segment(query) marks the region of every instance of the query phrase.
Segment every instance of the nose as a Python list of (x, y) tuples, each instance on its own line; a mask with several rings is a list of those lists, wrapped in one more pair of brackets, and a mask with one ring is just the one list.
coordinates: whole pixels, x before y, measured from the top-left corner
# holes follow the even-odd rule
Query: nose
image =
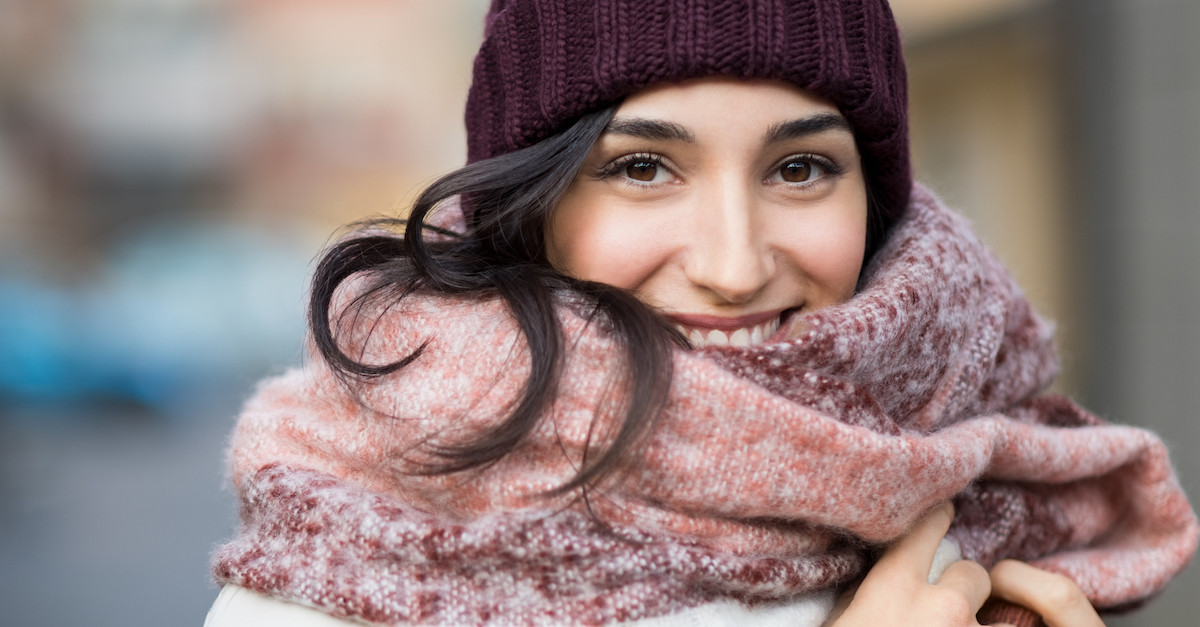
[(769, 236), (759, 211), (758, 200), (753, 192), (735, 184), (726, 184), (702, 194), (697, 204), (685, 271), (688, 280), (694, 285), (710, 292), (726, 303), (741, 304), (752, 300), (772, 278), (775, 268), (775, 262), (768, 243)]

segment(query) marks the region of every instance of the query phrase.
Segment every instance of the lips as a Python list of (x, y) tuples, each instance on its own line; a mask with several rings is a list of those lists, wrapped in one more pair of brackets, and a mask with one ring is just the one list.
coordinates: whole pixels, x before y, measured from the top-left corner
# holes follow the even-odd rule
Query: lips
[[(773, 313), (766, 319), (756, 323), (750, 320), (741, 319), (734, 321), (720, 321), (720, 328), (715, 328), (717, 320), (706, 317), (703, 321), (709, 324), (700, 324), (700, 317), (672, 317), (675, 326), (689, 341), (696, 348), (708, 346), (733, 346), (744, 347), (762, 343), (772, 336), (780, 326), (781, 318), (778, 313)], [(753, 316), (760, 319), (764, 316)]]

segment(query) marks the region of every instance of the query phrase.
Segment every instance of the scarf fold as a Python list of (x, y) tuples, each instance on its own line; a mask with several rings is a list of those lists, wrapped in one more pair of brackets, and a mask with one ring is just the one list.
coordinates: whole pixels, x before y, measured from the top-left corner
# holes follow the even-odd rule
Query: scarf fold
[(968, 557), (987, 565), (1009, 556), (1072, 577), (1098, 608), (1128, 607), (1156, 593), (1187, 563), (1196, 548), (1198, 525), (1159, 438), (1141, 429), (1105, 424), (1064, 397), (1043, 393), (1058, 371), (1049, 326), (1037, 318), (1007, 272), (960, 218), (919, 187), (912, 204), (866, 270), (862, 288), (851, 301), (790, 319), (768, 345), (676, 351), (668, 405), (646, 446), (618, 481), (552, 499), (542, 493), (570, 480), (596, 437), (602, 438), (622, 412), (616, 391), (624, 353), (599, 322), (587, 320), (566, 296), (560, 314), (567, 342), (563, 379), (552, 407), (520, 449), (485, 469), (450, 475), (418, 475), (437, 446), (460, 442), (504, 419), (528, 374), (527, 353), (515, 322), (500, 302), (419, 294), (348, 317), (339, 341), (367, 363), (390, 363), (425, 345), (420, 358), (398, 372), (368, 383), (344, 384), (320, 359), (262, 384), (245, 408), (231, 441), (231, 476), (241, 502), (242, 531), (213, 557), (216, 579), (334, 614), (385, 624), (601, 624), (669, 614), (710, 602), (775, 603), (844, 584), (866, 570), (872, 549), (899, 537), (930, 507), (953, 498), (958, 512), (951, 533)]

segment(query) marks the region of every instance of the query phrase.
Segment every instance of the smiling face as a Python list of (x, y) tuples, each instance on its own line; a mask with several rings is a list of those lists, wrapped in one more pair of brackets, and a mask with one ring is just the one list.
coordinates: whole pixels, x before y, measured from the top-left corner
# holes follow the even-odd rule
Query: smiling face
[(718, 344), (750, 345), (767, 340), (786, 316), (846, 301), (853, 295), (863, 260), (867, 223), (867, 193), (859, 155), (850, 126), (833, 105), (786, 83), (715, 77), (650, 88), (625, 99), (550, 218), (545, 232), (548, 260), (564, 274), (625, 289), (673, 321), (695, 346)]

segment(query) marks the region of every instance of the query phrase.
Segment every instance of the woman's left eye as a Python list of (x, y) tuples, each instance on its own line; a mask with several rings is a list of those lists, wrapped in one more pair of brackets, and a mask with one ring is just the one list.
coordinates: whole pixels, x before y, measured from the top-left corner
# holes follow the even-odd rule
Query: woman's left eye
[(800, 184), (813, 183), (831, 174), (838, 174), (836, 166), (824, 159), (811, 155), (796, 155), (788, 158), (781, 162), (769, 178), (777, 182), (792, 184)]
[(783, 165), (780, 169), (780, 176), (784, 181), (792, 183), (798, 183), (805, 182), (811, 179), (815, 173), (819, 175), (819, 168), (810, 163), (802, 161), (793, 161)]

